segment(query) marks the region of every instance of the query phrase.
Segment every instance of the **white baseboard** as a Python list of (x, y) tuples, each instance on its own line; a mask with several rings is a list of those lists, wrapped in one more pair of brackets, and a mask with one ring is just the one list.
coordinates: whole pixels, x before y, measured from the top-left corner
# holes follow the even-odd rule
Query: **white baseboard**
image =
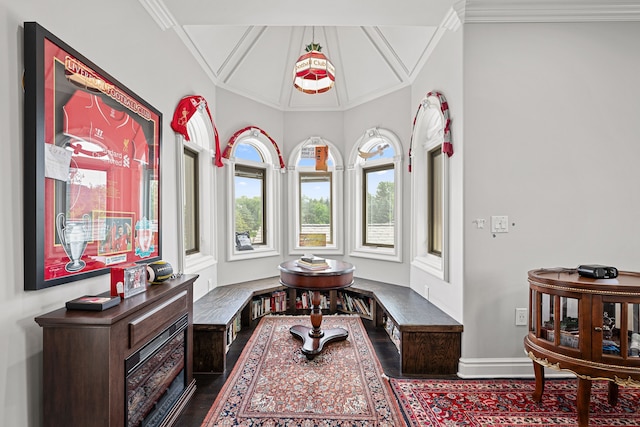
[[(527, 357), (519, 358), (460, 358), (458, 366), (458, 376), (463, 379), (486, 378), (534, 378), (533, 363), (531, 359)], [(574, 374), (568, 371), (561, 371), (545, 369), (545, 378), (575, 378)]]

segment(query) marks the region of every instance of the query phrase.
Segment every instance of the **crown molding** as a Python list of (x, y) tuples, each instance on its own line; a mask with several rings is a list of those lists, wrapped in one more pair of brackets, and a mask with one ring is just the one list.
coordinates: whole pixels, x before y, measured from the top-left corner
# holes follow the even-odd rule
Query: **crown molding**
[(440, 23), (440, 27), (452, 31), (457, 31), (460, 27), (464, 19), (465, 11), (465, 0), (460, 0), (455, 2), (445, 15)]
[(177, 26), (177, 22), (162, 0), (139, 0), (139, 2), (151, 16), (156, 22), (163, 31)]
[[(435, 31), (420, 59), (414, 68), (414, 70), (422, 70), (426, 63), (444, 35), (448, 31), (455, 32), (461, 28), (463, 22), (465, 9), (465, 0), (459, 0), (453, 4), (451, 8), (447, 12), (438, 26)], [(410, 84), (414, 82), (418, 74), (417, 72), (411, 72), (409, 75)]]
[(527, 0), (520, 1), (507, 0), (467, 0), (464, 12), (464, 23), (510, 23), (573, 22), (621, 22), (640, 21), (640, 1), (636, 0)]

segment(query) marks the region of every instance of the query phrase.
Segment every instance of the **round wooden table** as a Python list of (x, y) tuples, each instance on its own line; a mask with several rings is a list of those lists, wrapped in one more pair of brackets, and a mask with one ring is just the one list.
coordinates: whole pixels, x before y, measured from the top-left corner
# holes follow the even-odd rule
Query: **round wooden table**
[(290, 288), (312, 291), (310, 320), (312, 327), (297, 325), (290, 327), (291, 334), (303, 341), (302, 352), (310, 360), (322, 351), (325, 343), (346, 339), (348, 335), (348, 331), (342, 328), (321, 329), (322, 313), (320, 306), (321, 298), (321, 291), (342, 289), (351, 286), (353, 282), (353, 272), (355, 268), (352, 264), (336, 260), (327, 259), (328, 268), (321, 270), (311, 270), (298, 266), (295, 260), (285, 262), (279, 265), (280, 273), (280, 284)]

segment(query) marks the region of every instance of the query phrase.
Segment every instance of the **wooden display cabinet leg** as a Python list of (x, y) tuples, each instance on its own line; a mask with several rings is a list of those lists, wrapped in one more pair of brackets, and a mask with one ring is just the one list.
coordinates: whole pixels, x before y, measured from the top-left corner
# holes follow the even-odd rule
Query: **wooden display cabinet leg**
[(544, 390), (545, 381), (544, 372), (544, 368), (540, 363), (533, 362), (534, 368), (535, 379), (536, 379), (535, 389), (532, 395), (533, 400), (536, 402), (541, 402), (542, 397)]
[(578, 418), (578, 427), (589, 427), (590, 394), (591, 390), (591, 381), (586, 379), (578, 378), (577, 402)]
[(608, 385), (608, 403), (612, 406), (616, 406), (618, 401), (618, 384), (612, 381), (611, 380)]

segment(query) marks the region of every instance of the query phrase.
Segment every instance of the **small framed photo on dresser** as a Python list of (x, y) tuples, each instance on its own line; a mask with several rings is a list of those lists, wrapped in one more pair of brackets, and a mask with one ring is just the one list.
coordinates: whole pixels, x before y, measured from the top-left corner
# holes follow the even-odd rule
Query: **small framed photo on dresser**
[(125, 299), (146, 291), (147, 287), (147, 269), (145, 264), (129, 264), (129, 265), (113, 267), (111, 269), (111, 295)]

